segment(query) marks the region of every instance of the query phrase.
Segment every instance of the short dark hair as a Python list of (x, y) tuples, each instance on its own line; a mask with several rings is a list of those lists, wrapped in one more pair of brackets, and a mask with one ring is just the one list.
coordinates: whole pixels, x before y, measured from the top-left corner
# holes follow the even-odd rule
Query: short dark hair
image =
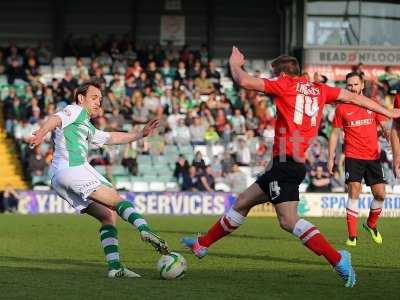
[(348, 73), (346, 76), (346, 81), (350, 78), (354, 77), (358, 77), (362, 83), (363, 81), (362, 73), (361, 75), (359, 72), (353, 72), (355, 71)]
[(272, 69), (273, 67), (274, 72), (277, 76), (282, 72), (292, 76), (299, 76), (300, 74), (300, 67), (297, 59), (294, 57), (287, 55), (281, 55), (274, 59), (271, 63)]
[(101, 85), (99, 81), (100, 80), (92, 79), (84, 82), (75, 89), (74, 94), (74, 99), (75, 103), (78, 103), (78, 96), (81, 95), (86, 96), (88, 90), (90, 86), (92, 86), (100, 90), (101, 92)]

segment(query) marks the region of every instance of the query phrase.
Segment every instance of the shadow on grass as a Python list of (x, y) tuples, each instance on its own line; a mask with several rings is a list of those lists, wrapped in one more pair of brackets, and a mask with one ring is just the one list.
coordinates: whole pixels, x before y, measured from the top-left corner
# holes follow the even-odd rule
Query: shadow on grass
[[(286, 238), (282, 237), (270, 236), (259, 236), (244, 234), (238, 234), (234, 233), (234, 234), (229, 235), (229, 238), (251, 239), (256, 240), (270, 240), (268, 241), (275, 240), (280, 240), (289, 241), (293, 240), (297, 242), (295, 238), (294, 240), (290, 235)], [(190, 231), (186, 231), (180, 230), (182, 231), (166, 230), (159, 230), (158, 233), (174, 234), (189, 235), (189, 236), (198, 234), (198, 232)]]
[[(353, 289), (345, 289), (342, 282), (337, 275), (327, 269), (315, 270), (284, 270), (240, 269), (227, 271), (219, 268), (200, 270), (191, 268), (183, 280), (165, 281), (157, 279), (155, 270), (146, 269), (136, 270), (145, 276), (139, 279), (132, 279), (124, 278), (116, 280), (106, 279), (104, 274), (83, 268), (79, 270), (62, 269), (58, 270), (50, 268), (45, 269), (30, 267), (8, 267), (0, 266), (0, 273), (1, 299), (116, 299), (120, 298), (137, 299), (203, 299), (207, 298), (214, 299), (319, 299), (327, 298), (332, 299), (370, 299), (374, 297), (397, 298), (397, 279), (383, 270), (377, 270), (374, 278), (368, 277), (365, 271), (359, 273), (360, 285)], [(386, 288), (382, 289), (383, 284)]]

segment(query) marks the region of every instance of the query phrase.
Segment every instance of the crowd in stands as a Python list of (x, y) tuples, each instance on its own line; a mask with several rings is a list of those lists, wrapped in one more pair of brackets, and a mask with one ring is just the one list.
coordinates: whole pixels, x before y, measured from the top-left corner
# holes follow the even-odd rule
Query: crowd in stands
[[(124, 131), (140, 130), (141, 126), (154, 117), (161, 118), (161, 125), (157, 134), (125, 146), (114, 146), (91, 150), (89, 160), (115, 184), (128, 174), (134, 181), (163, 179), (167, 182), (176, 182), (175, 186), (184, 191), (212, 191), (226, 189), (235, 192), (243, 191), (251, 179), (263, 171), (270, 160), (275, 126), (276, 111), (272, 98), (260, 93), (238, 89), (229, 76), (229, 71), (222, 61), (212, 59), (205, 45), (196, 50), (186, 46), (179, 48), (169, 44), (165, 46), (153, 45), (146, 48), (138, 48), (132, 41), (112, 39), (104, 43), (94, 37), (85, 47), (75, 44), (73, 40), (67, 40), (64, 51), (65, 58), (55, 57), (44, 43), (36, 48), (18, 48), (13, 45), (0, 51), (0, 89), (7, 134), (14, 139), (27, 177), (33, 184), (48, 183), (47, 171), (52, 158), (51, 135), (47, 135), (46, 142), (40, 147), (30, 150), (26, 142), (31, 133), (49, 116), (72, 102), (73, 91), (79, 84), (90, 78), (95, 78), (101, 83), (103, 91), (102, 114), (93, 121), (97, 128), (107, 131)], [(327, 140), (330, 134), (335, 107), (327, 105), (325, 109), (318, 139), (312, 144), (307, 153), (307, 177), (302, 187), (303, 191), (344, 191), (344, 159), (339, 142), (334, 176), (330, 177), (327, 172)], [(400, 76), (388, 67), (385, 74), (377, 80), (367, 80), (365, 94), (388, 106), (392, 105), (391, 93), (399, 88)], [(391, 152), (388, 143), (381, 137), (382, 161), (389, 184), (394, 185), (395, 181), (391, 171)], [(270, 76), (268, 65), (263, 69), (250, 69), (255, 76)], [(318, 74), (306, 74), (313, 81), (329, 82), (325, 76)], [(362, 63), (354, 68), (362, 74)]]

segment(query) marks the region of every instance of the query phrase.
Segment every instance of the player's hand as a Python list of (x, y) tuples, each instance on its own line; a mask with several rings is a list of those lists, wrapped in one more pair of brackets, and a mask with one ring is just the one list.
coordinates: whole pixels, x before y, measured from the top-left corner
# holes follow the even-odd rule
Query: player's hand
[(145, 137), (152, 134), (155, 129), (159, 127), (160, 123), (160, 120), (156, 118), (148, 122), (145, 126), (142, 131), (143, 135), (143, 137)]
[(245, 63), (244, 55), (234, 46), (232, 47), (232, 51), (229, 62), (231, 64), (229, 65), (235, 66), (233, 65), (237, 66), (242, 67)]
[(334, 161), (332, 160), (328, 160), (327, 166), (329, 174), (332, 176), (334, 175), (333, 169), (334, 165)]
[(394, 108), (392, 111), (392, 117), (393, 119), (400, 118), (400, 109)]
[(44, 139), (44, 135), (38, 130), (37, 130), (33, 132), (31, 137), (28, 138), (28, 140), (29, 148), (32, 149), (41, 144), (42, 143)]

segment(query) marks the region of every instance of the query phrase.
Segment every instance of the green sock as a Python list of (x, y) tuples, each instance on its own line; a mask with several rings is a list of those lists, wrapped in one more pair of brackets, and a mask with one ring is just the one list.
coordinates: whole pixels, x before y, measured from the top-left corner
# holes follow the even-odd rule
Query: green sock
[(149, 231), (150, 229), (146, 221), (139, 213), (135, 212), (133, 206), (130, 202), (125, 200), (118, 203), (116, 207), (116, 210), (118, 214), (121, 218), (135, 226), (139, 231), (145, 230)]
[(117, 229), (112, 225), (104, 225), (99, 229), (101, 244), (105, 254), (106, 259), (109, 269), (118, 269), (122, 268), (120, 261), (118, 244)]

